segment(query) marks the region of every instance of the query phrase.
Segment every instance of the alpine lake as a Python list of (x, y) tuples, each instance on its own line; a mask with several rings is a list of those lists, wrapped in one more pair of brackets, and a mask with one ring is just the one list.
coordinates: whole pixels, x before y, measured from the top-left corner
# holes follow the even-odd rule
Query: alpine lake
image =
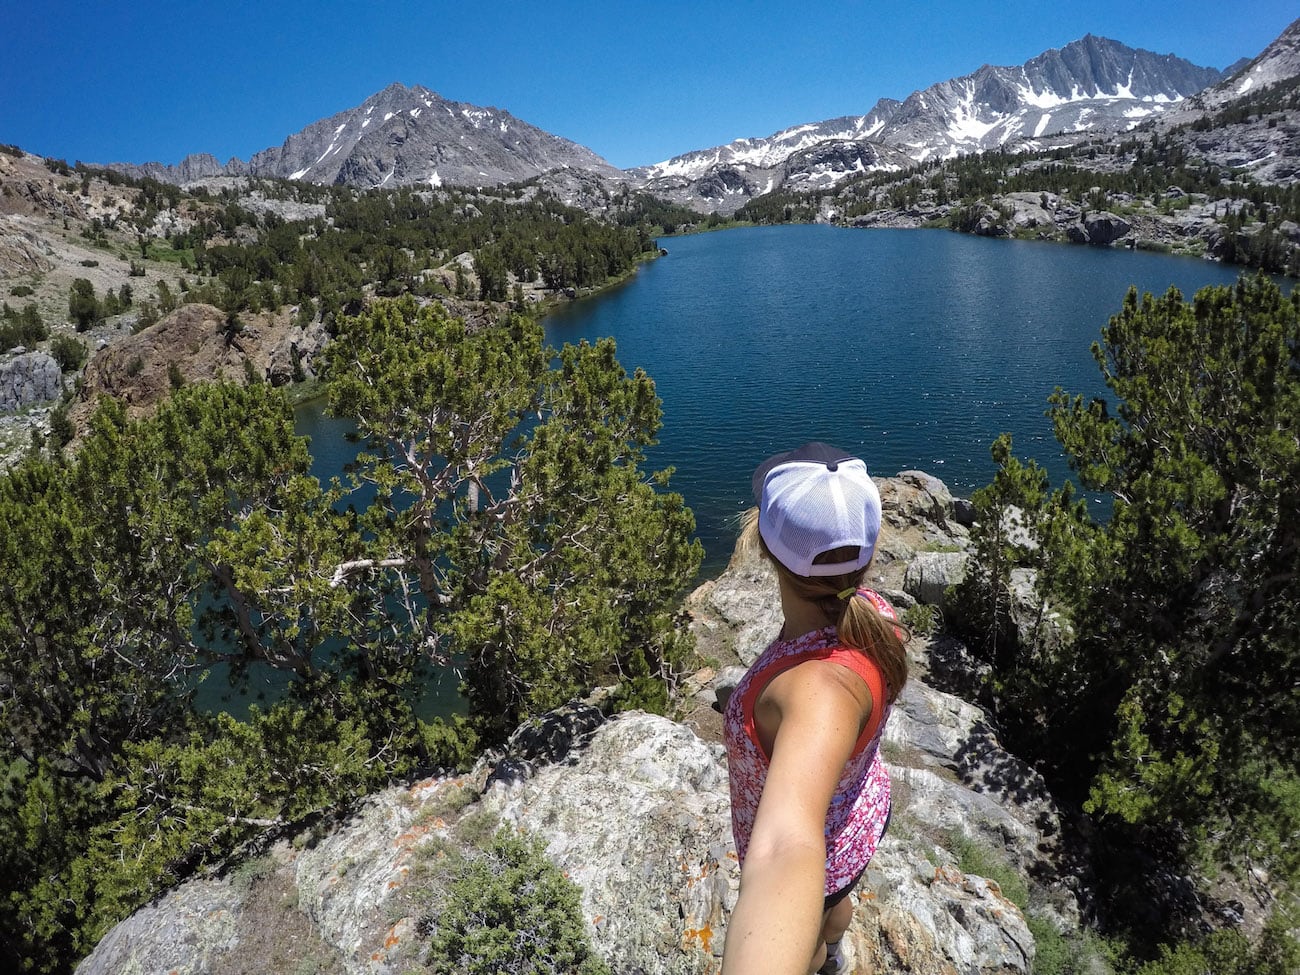
[[(751, 470), (767, 456), (811, 440), (823, 440), (863, 457), (878, 477), (918, 468), (941, 478), (955, 495), (966, 496), (994, 475), (989, 446), (1002, 431), (1012, 433), (1015, 455), (1042, 463), (1055, 486), (1070, 474), (1044, 411), (1055, 387), (1087, 397), (1107, 394), (1090, 347), (1131, 288), (1159, 295), (1176, 286), (1188, 300), (1203, 286), (1235, 284), (1242, 269), (1191, 258), (1139, 251), (980, 238), (939, 230), (856, 230), (812, 225), (732, 229), (661, 240), (668, 254), (642, 266), (625, 284), (555, 310), (543, 323), (552, 346), (613, 336), (625, 370), (643, 369), (653, 378), (664, 409), (659, 442), (647, 452), (646, 472), (673, 467), (671, 485), (693, 510), (705, 552), (702, 578), (718, 574), (730, 558), (740, 514), (750, 505)], [(322, 400), (300, 406), (297, 430), (310, 437), (315, 474), (325, 479), (341, 472), (358, 448), (345, 437), (352, 423), (325, 414)], [(274, 698), (283, 675), (255, 675), (248, 697), (209, 685), (199, 691), (207, 708), (243, 710), (251, 698)], [(451, 714), (461, 707), (453, 675), (445, 674), (421, 695), (424, 716)]]

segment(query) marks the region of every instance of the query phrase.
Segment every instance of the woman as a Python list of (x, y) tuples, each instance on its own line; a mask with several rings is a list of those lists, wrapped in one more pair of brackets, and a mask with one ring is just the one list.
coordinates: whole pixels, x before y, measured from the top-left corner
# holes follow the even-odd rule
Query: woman
[(889, 709), (908, 677), (903, 635), (891, 606), (863, 585), (879, 534), (881, 515), (879, 494), (861, 460), (820, 442), (769, 458), (754, 474), (753, 489), (758, 508), (747, 515), (740, 547), (758, 547), (777, 569), (784, 621), (781, 633), (750, 668), (727, 703), (724, 722), (730, 773), (733, 830), (742, 867), (740, 897), (728, 925), (723, 975), (843, 971), (838, 945), (852, 918), (851, 894), (884, 833), (890, 810), (889, 779), (878, 751)]

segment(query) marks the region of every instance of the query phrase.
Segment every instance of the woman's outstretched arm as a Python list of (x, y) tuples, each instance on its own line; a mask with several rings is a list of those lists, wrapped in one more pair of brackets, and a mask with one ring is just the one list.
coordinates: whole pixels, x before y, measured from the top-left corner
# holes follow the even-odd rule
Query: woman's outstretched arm
[(827, 811), (839, 777), (870, 714), (871, 698), (865, 682), (844, 667), (823, 661), (811, 661), (792, 668), (772, 680), (760, 698), (755, 717), (760, 729), (772, 732), (771, 761), (742, 870), (740, 897), (728, 925), (722, 975), (806, 975), (817, 947), (822, 926), (826, 852), (824, 830)]

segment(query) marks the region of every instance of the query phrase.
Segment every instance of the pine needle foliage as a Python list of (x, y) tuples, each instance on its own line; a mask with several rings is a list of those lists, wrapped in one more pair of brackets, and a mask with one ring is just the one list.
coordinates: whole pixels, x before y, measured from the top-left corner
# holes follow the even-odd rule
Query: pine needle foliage
[[(73, 458), (29, 457), (0, 479), (0, 730), (8, 747), (0, 774), (0, 962), (10, 971), (67, 972), (117, 920), (175, 882), (255, 848), (267, 836), (311, 827), (396, 778), (465, 763), (476, 747), (500, 741), (519, 721), (605, 683), (624, 681), (623, 704), (660, 703), (689, 645), (675, 610), (700, 561), (692, 515), (660, 474), (639, 469), (660, 425), (660, 405), (649, 377), (620, 369), (612, 341), (549, 351), (536, 321), (518, 316), (476, 328), (407, 297), (342, 321), (329, 356), (328, 392), (335, 411), (356, 420), (362, 451), (347, 477), (320, 484), (286, 396), (266, 385), (185, 384), (148, 417), (136, 418), (112, 399), (100, 404)], [(238, 687), (279, 671), (284, 698), (245, 717), (207, 714), (194, 706), (195, 687), (218, 669)], [(447, 722), (422, 720), (415, 705), (440, 666), (459, 673), (470, 714)]]
[[(966, 597), (986, 608), (987, 631), (1003, 642), (981, 642), (993, 669), (1000, 720), (1012, 740), (1047, 769), (1065, 795), (1083, 803), (1105, 828), (1174, 865), (1218, 864), (1255, 889), (1267, 910), (1300, 884), (1300, 779), (1300, 494), (1300, 295), (1284, 296), (1272, 281), (1261, 276), (1201, 291), (1189, 303), (1175, 289), (1160, 297), (1130, 292), (1092, 350), (1111, 396), (1089, 400), (1058, 390), (1049, 400), (1054, 429), (1082, 489), (1111, 498), (1110, 518), (1094, 521), (1068, 484), (1049, 494), (1040, 471), (1029, 476), (1002, 441), (996, 481), (980, 495), (983, 544), (978, 558), (997, 557), (966, 586)], [(1014, 568), (1037, 569), (1033, 600), (1057, 614), (1062, 624), (1049, 632), (1003, 622)], [(1014, 505), (1024, 529), (1021, 545), (1006, 547), (997, 529)]]
[(591, 949), (583, 922), (579, 889), (547, 858), (540, 840), (505, 829), (498, 832), (483, 855), (465, 863), (451, 885), (447, 908), (439, 915), (426, 964), (432, 972), (462, 975), (609, 975), (609, 968)]

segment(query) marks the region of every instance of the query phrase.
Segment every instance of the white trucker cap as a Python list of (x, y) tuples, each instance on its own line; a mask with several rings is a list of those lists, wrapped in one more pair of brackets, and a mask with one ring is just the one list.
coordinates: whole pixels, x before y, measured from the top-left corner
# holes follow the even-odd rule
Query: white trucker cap
[[(880, 530), (881, 508), (879, 493), (862, 460), (824, 443), (813, 442), (770, 458), (756, 469), (751, 486), (759, 509), (759, 532), (770, 553), (793, 574), (806, 577), (838, 575), (859, 570), (870, 562)], [(858, 546), (858, 558), (848, 562), (814, 564), (813, 560), (822, 553), (845, 546)]]

